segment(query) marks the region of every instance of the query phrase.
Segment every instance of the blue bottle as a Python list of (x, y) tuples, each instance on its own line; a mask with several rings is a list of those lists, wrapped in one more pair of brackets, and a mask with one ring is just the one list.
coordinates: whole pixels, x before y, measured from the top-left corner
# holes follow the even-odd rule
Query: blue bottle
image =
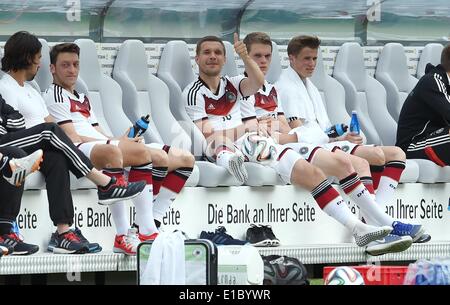
[(344, 124), (337, 124), (328, 128), (325, 132), (328, 136), (330, 138), (334, 138), (338, 137), (342, 135), (348, 130), (348, 126)]
[(360, 134), (360, 127), (357, 115), (357, 111), (353, 110), (352, 113), (350, 125), (350, 132), (357, 134)]
[(131, 138), (139, 137), (140, 136), (147, 130), (149, 122), (149, 115), (147, 114), (146, 116), (142, 116), (133, 126), (128, 134), (128, 137)]

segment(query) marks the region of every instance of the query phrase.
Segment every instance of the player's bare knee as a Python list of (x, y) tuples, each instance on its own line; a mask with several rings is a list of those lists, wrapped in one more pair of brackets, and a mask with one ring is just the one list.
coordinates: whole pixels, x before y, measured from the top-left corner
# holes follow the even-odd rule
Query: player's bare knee
[(381, 166), (385, 164), (386, 162), (385, 156), (381, 148), (375, 147), (374, 147), (371, 151), (369, 164), (370, 163), (372, 165), (376, 165)]
[(365, 159), (358, 157), (353, 157), (352, 160), (353, 166), (357, 172), (371, 171), (370, 170), (370, 166), (369, 162)]
[(392, 150), (392, 155), (391, 160), (386, 160), (389, 161), (394, 161), (392, 160), (401, 161), (405, 161), (406, 159), (406, 155), (404, 151), (400, 148), (395, 146), (391, 148)]
[(153, 163), (154, 166), (164, 167), (168, 167), (169, 160), (166, 152), (162, 150), (149, 150), (149, 151), (151, 155), (151, 159)]
[[(309, 169), (311, 177), (313, 177), (312, 181), (313, 180), (317, 182), (321, 182), (326, 179), (326, 177), (322, 170), (317, 167), (311, 165), (311, 168)], [(314, 184), (316, 184), (315, 182)]]
[(294, 167), (292, 174), (291, 180), (293, 184), (299, 185), (311, 190), (321, 182), (326, 179), (325, 174), (317, 167), (316, 167), (304, 160), (297, 160)]
[(338, 171), (343, 174), (348, 175), (349, 175), (354, 172), (355, 172), (355, 170), (350, 160), (347, 155), (335, 155), (335, 162), (337, 171)]
[(146, 146), (142, 145), (140, 145), (140, 147), (134, 152), (135, 156), (139, 159), (139, 163), (144, 164), (146, 164), (152, 162), (153, 158), (152, 154), (151, 153)]
[(182, 151), (180, 158), (180, 160), (182, 167), (193, 167), (195, 162), (195, 160), (194, 156), (190, 153), (186, 151)]
[(117, 147), (112, 145), (96, 145), (93, 150), (91, 154), (91, 159), (94, 164), (97, 168), (123, 168), (123, 161), (122, 154), (121, 150)]

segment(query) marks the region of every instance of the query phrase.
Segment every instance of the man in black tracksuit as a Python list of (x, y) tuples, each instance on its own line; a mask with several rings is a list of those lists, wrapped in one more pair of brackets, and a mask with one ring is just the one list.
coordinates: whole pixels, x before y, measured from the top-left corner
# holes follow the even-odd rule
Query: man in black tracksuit
[(429, 63), (426, 68), (426, 74), (422, 77), (406, 99), (401, 111), (398, 122), (397, 139), (396, 145), (402, 148), (406, 153), (407, 159), (428, 159), (441, 166), (446, 166), (450, 165), (450, 133), (449, 135), (450, 124), (450, 44), (443, 49), (441, 57), (441, 64), (435, 67)]
[[(44, 159), (39, 170), (45, 177), (50, 214), (52, 220), (55, 226), (69, 226), (73, 224), (74, 210), (70, 187), (70, 181), (69, 170), (79, 178), (88, 175), (93, 169), (92, 164), (73, 144), (62, 129), (56, 123), (44, 123), (25, 130), (25, 121), (21, 114), (6, 103), (0, 94), (0, 152), (8, 157), (21, 158), (39, 149), (44, 150)], [(4, 243), (13, 247), (13, 254), (31, 254), (38, 251), (38, 246), (24, 243), (18, 236), (11, 231), (14, 222), (19, 212), (23, 190), (23, 186), (16, 188), (0, 177), (0, 243)], [(62, 249), (60, 253), (84, 253), (89, 251), (88, 243), (80, 241), (78, 236), (72, 236), (74, 232), (70, 230), (60, 234), (57, 246)], [(122, 193), (131, 196), (132, 188), (134, 194), (138, 194), (145, 186), (144, 182), (133, 185), (129, 184), (121, 186), (116, 186), (117, 180), (113, 179), (104, 187), (99, 187), (99, 198), (104, 193), (109, 197), (112, 190), (116, 188), (126, 190)], [(62, 242), (66, 240), (71, 242)]]

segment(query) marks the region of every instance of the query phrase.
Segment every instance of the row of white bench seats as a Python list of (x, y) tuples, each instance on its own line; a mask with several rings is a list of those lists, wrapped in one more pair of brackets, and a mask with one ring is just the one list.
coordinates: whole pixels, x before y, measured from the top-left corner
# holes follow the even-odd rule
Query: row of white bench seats
[[(182, 89), (197, 77), (192, 68), (187, 44), (183, 41), (172, 41), (166, 44), (159, 63), (157, 77), (148, 72), (144, 43), (138, 40), (127, 40), (120, 46), (114, 66), (113, 75), (114, 79), (101, 73), (95, 45), (93, 41), (86, 39), (80, 39), (75, 41), (80, 47), (80, 77), (76, 88), (81, 92), (88, 93), (93, 108), (102, 127), (113, 135), (120, 135), (139, 117), (147, 113), (151, 113), (151, 129), (144, 135), (147, 142), (162, 142), (192, 151), (196, 157), (200, 157), (206, 142), (203, 136), (186, 114), (181, 96)], [(333, 122), (345, 122), (349, 120), (348, 109), (357, 109), (360, 113), (363, 130), (369, 135), (365, 121), (369, 122), (373, 114), (368, 106), (372, 100), (357, 99), (353, 106), (349, 95), (335, 79), (327, 75), (319, 58), (318, 67), (313, 79), (323, 95)], [(197, 185), (211, 187), (236, 185), (240, 184), (224, 169), (208, 162), (198, 161), (194, 173), (187, 184), (193, 186)], [(449, 176), (446, 171), (439, 168), (430, 162), (419, 160), (418, 162), (408, 161), (407, 168), (402, 177), (402, 182), (422, 182), (427, 183), (446, 182)], [(273, 169), (252, 163), (246, 164), (249, 173), (249, 179), (246, 184), (253, 186), (283, 184)], [(43, 45), (41, 69), (35, 79), (35, 87), (44, 90), (50, 85), (52, 79), (49, 69), (48, 43), (41, 39)], [(233, 48), (230, 43), (226, 43), (227, 51), (227, 62), (223, 72), (230, 75), (237, 74)], [(274, 59), (268, 75), (269, 81), (274, 81), (281, 71), (281, 65), (276, 45), (274, 44)], [(43, 188), (43, 177), (33, 177), (26, 183), (26, 188)], [(92, 187), (92, 183), (81, 180), (73, 183), (73, 189)], [(340, 57), (349, 58), (340, 51), (336, 62), (335, 78)], [(346, 43), (340, 50), (347, 50)], [(361, 87), (363, 96), (366, 88)], [(383, 105), (377, 105), (377, 109), (383, 108)], [(363, 60), (361, 68), (365, 69)], [(380, 144), (381, 140), (372, 142)], [(360, 46), (354, 45), (353, 50)]]

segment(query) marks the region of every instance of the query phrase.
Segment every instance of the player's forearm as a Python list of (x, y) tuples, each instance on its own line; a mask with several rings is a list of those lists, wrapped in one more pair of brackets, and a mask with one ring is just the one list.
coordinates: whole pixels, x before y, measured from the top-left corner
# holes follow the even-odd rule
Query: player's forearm
[(258, 123), (256, 119), (249, 119), (251, 120), (246, 120), (244, 123), (245, 128), (245, 132), (256, 132), (258, 129)]
[(296, 133), (292, 134), (276, 133), (272, 136), (277, 140), (277, 142), (282, 145), (289, 143), (294, 143), (298, 142), (298, 139)]
[(285, 119), (283, 120), (278, 120), (279, 122), (279, 126), (280, 124), (279, 128), (281, 133), (289, 133), (289, 132), (291, 129), (287, 121)]
[(249, 96), (255, 94), (264, 84), (264, 75), (254, 60), (252, 60), (248, 55), (243, 58), (242, 58), (248, 77), (247, 76), (246, 84), (245, 88), (241, 88), (242, 92), (245, 96)]

